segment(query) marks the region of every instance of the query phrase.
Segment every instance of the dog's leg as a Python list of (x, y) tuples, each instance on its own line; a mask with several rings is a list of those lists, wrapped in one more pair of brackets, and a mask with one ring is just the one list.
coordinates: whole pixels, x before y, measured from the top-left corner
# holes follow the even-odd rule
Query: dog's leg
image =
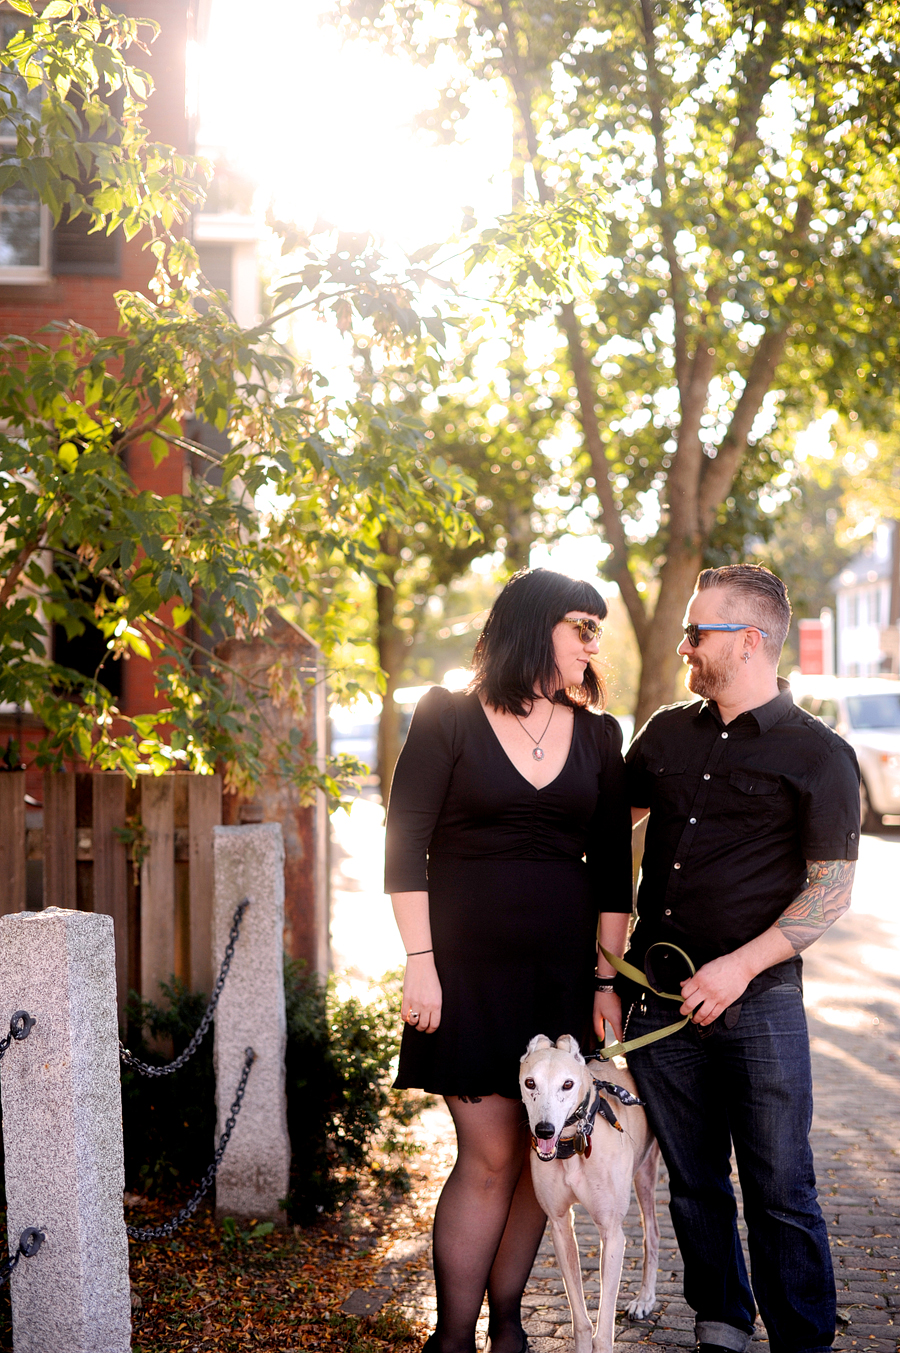
[(628, 1305), (627, 1311), (629, 1318), (638, 1320), (646, 1318), (651, 1312), (655, 1303), (660, 1233), (656, 1207), (656, 1188), (660, 1155), (658, 1146), (654, 1141), (633, 1180), (643, 1222), (643, 1268), (641, 1285), (638, 1294)]
[(593, 1353), (612, 1353), (615, 1336), (616, 1305), (625, 1251), (624, 1214), (608, 1216), (598, 1223), (601, 1245), (600, 1268), (600, 1296), (596, 1328), (592, 1344)]
[(562, 1275), (572, 1317), (574, 1344), (574, 1353), (591, 1353), (592, 1343), (592, 1326), (585, 1301), (580, 1260), (576, 1241), (572, 1211), (571, 1206), (563, 1212), (549, 1213), (555, 1252)]

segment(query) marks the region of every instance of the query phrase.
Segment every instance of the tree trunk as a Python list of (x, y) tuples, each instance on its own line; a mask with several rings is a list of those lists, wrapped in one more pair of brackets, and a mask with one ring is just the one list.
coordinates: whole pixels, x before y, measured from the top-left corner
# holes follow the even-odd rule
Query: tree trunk
[(377, 584), (376, 591), (378, 661), (386, 676), (382, 713), (379, 721), (377, 746), (378, 760), (377, 769), (383, 802), (387, 802), (394, 768), (400, 749), (400, 712), (394, 702), (393, 695), (398, 685), (404, 657), (404, 636), (395, 623), (395, 606), (396, 594), (393, 582), (399, 562), (398, 542), (394, 532), (385, 532), (379, 540), (384, 557), (381, 570), (392, 580), (390, 584)]
[(679, 673), (684, 665), (676, 650), (683, 637), (683, 617), (702, 563), (701, 552), (692, 550), (673, 551), (670, 546), (670, 552), (661, 572), (661, 585), (652, 622), (646, 629), (641, 646), (641, 678), (635, 717), (635, 729), (639, 730), (655, 710), (678, 699), (689, 698), (680, 687)]

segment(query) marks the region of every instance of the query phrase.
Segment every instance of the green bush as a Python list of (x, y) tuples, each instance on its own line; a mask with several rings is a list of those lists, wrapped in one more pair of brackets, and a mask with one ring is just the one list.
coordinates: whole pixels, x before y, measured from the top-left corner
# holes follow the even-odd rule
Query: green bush
[[(150, 1196), (166, 1195), (189, 1184), (196, 1184), (211, 1162), (215, 1149), (215, 1081), (212, 1056), (212, 1029), (187, 1064), (169, 1076), (149, 1078), (122, 1063), (122, 1093), (126, 1188)], [(157, 1066), (180, 1054), (200, 1024), (208, 999), (203, 993), (191, 992), (181, 980), (173, 978), (172, 982), (159, 984), (168, 1005), (160, 1006), (132, 992), (127, 1011), (129, 1049), (138, 1059)], [(162, 1055), (148, 1043), (148, 1037), (156, 1040), (171, 1039), (172, 1055)]]
[(403, 1133), (427, 1101), (389, 1088), (399, 1047), (401, 982), (398, 974), (390, 974), (371, 990), (366, 1004), (353, 997), (339, 999), (334, 978), (324, 981), (301, 964), (287, 961), (285, 972), (288, 1039), (286, 1057), (288, 1124), (292, 1147), (292, 1167), (288, 1211), (291, 1219), (305, 1224), (320, 1213), (334, 1211), (359, 1185), (362, 1173), (387, 1188), (408, 1188), (408, 1177), (403, 1159), (412, 1152)]
[[(285, 985), (287, 1020), (287, 1112), (292, 1151), (290, 1191), (286, 1204), (290, 1219), (304, 1224), (339, 1207), (366, 1178), (390, 1190), (407, 1187), (405, 1160), (412, 1150), (403, 1133), (426, 1101), (389, 1088), (399, 1044), (400, 979), (394, 974), (374, 986), (368, 1004), (354, 998), (340, 999), (333, 978), (326, 982), (299, 963), (285, 960)], [(127, 1188), (152, 1196), (166, 1195), (197, 1183), (213, 1157), (215, 1142), (214, 1082), (211, 1031), (189, 1062), (171, 1076), (150, 1079), (122, 1065), (122, 1083)], [(169, 1038), (177, 1056), (198, 1026), (207, 1000), (175, 979), (161, 988), (167, 1007), (133, 996), (129, 1008), (129, 1046), (136, 1056), (155, 1065), (170, 1059), (149, 1049), (147, 1040)]]

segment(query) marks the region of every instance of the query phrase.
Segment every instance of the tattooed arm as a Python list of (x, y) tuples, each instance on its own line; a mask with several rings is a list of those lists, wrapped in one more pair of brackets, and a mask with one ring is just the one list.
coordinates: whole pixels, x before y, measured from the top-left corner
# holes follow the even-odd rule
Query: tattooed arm
[(794, 954), (799, 954), (823, 934), (850, 906), (852, 884), (856, 866), (855, 861), (808, 861), (807, 877), (803, 889), (774, 925), (789, 940)]
[(759, 936), (733, 952), (704, 965), (681, 987), (685, 1000), (680, 1013), (687, 1015), (693, 1012), (696, 1024), (709, 1024), (741, 995), (753, 977), (767, 968), (799, 954), (823, 934), (849, 908), (855, 861), (809, 861), (804, 887), (773, 925)]

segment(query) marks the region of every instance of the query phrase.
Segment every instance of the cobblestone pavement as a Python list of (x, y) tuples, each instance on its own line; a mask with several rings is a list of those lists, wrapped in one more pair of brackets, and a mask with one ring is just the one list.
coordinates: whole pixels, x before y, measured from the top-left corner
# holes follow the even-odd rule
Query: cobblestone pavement
[[(835, 1265), (840, 1323), (835, 1349), (895, 1353), (900, 1347), (900, 941), (900, 830), (864, 839), (851, 912), (808, 952), (805, 962), (805, 991), (812, 1043), (816, 1106), (813, 1134), (821, 1205), (829, 1228)], [(658, 1201), (662, 1233), (656, 1310), (647, 1321), (630, 1323), (623, 1309), (640, 1282), (641, 1227), (634, 1201), (627, 1222), (627, 1249), (620, 1292), (617, 1342), (649, 1346), (658, 1352), (694, 1347), (693, 1314), (681, 1296), (682, 1267), (668, 1214), (666, 1178), (662, 1173)], [(561, 1353), (572, 1346), (568, 1306), (549, 1236), (544, 1239), (525, 1296), (525, 1324), (533, 1353)], [(394, 1288), (394, 1299), (413, 1317), (433, 1322), (434, 1298), (425, 1236), (395, 1254), (378, 1280)], [(583, 1212), (575, 1218), (588, 1304), (593, 1309), (599, 1293), (597, 1235), (589, 1218)], [(440, 1153), (448, 1168), (452, 1158), (452, 1126), (446, 1111), (431, 1111), (428, 1127), (441, 1138)], [(758, 1324), (755, 1342), (767, 1343), (764, 1329)]]

